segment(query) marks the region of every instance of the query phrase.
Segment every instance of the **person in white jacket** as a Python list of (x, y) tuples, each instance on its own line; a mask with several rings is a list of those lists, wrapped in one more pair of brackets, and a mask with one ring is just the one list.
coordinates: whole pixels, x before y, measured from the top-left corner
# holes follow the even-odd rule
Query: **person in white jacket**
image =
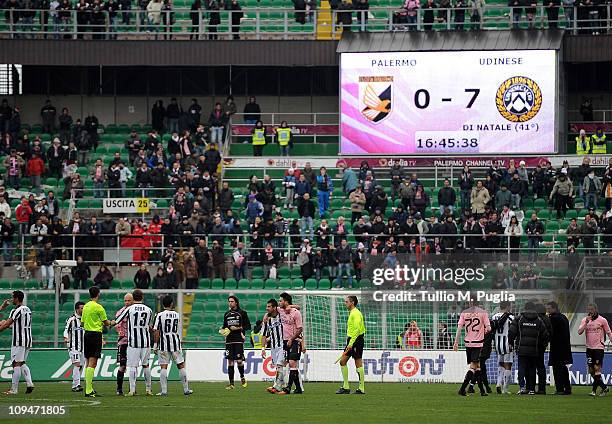
[(161, 20), (161, 12), (163, 5), (162, 0), (151, 0), (147, 6), (147, 15), (149, 28), (148, 29), (149, 32), (158, 32), (158, 28), (160, 24)]
[(119, 164), (119, 168), (120, 176), (119, 181), (121, 189), (121, 193), (122, 197), (126, 197), (126, 191), (127, 181), (131, 179), (133, 176), (133, 174), (128, 167), (126, 167), (122, 162), (120, 163)]
[(4, 213), (5, 218), (11, 218), (11, 208), (4, 197), (0, 196), (0, 213)]

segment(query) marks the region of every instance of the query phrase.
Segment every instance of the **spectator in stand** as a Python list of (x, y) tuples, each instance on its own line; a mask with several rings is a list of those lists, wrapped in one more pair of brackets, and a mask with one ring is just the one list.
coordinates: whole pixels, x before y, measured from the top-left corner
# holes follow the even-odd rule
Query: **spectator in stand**
[[(62, 148), (60, 138), (55, 137), (53, 141), (51, 146), (48, 148), (46, 157), (48, 165), (49, 170), (49, 174), (51, 177), (60, 178), (62, 174), (62, 168), (65, 157), (64, 149)], [(69, 142), (67, 140), (66, 144)]]
[(195, 258), (195, 253), (193, 248), (190, 248), (187, 252), (184, 258), (185, 275), (186, 289), (190, 290), (198, 288), (199, 275), (198, 268), (198, 264)]
[(285, 190), (285, 197), (284, 208), (294, 209), (295, 188), (297, 181), (294, 172), (295, 172), (293, 168), (289, 168), (288, 174), (284, 176), (282, 185)]
[(230, 10), (231, 12), (231, 25), (232, 39), (236, 40), (240, 39), (239, 30), (240, 32), (240, 25), (241, 21), (244, 16), (244, 14), (240, 5), (237, 0), (231, 0)]
[(9, 156), (5, 157), (4, 161), (4, 165), (8, 178), (8, 185), (16, 190), (20, 190), (20, 181), (22, 174), (22, 170), (25, 165), (25, 161), (22, 157), (18, 155), (15, 149), (11, 149)]
[(15, 228), (10, 218), (5, 217), (1, 223), (0, 228), (0, 238), (2, 242), (2, 246), (4, 265), (5, 267), (10, 266), (12, 261), (13, 255), (13, 248)]
[(164, 133), (164, 120), (166, 116), (166, 110), (163, 104), (163, 100), (157, 100), (153, 106), (151, 112), (151, 122), (153, 129), (159, 133)]
[(588, 173), (583, 180), (582, 188), (584, 195), (584, 205), (586, 209), (592, 208), (597, 209), (598, 207), (599, 193), (603, 192), (602, 191), (602, 184), (601, 180), (595, 173), (594, 169), (590, 169)]
[(98, 137), (99, 122), (98, 118), (94, 115), (90, 113), (85, 119), (84, 126), (85, 129), (89, 135), (91, 146), (89, 150), (93, 149), (96, 152), (98, 145), (99, 135)]
[(109, 289), (111, 286), (114, 278), (112, 274), (106, 265), (101, 265), (98, 272), (94, 278), (94, 284), (98, 286), (99, 288), (104, 289)]
[(241, 279), (247, 278), (247, 268), (246, 251), (244, 247), (244, 242), (239, 241), (236, 246), (234, 250), (232, 255), (233, 273), (233, 277), (237, 282)]
[(307, 229), (309, 234), (309, 238), (312, 239), (313, 237), (313, 222), (315, 211), (315, 206), (314, 202), (310, 200), (310, 193), (306, 192), (303, 196), (303, 199), (298, 206), (298, 213), (301, 219), (300, 236), (304, 239)]
[(209, 15), (208, 30), (209, 34), (208, 39), (211, 40), (217, 40), (218, 38), (217, 31), (218, 33), (218, 27), (221, 23), (220, 12), (219, 13), (220, 8), (219, 3), (215, 0), (210, 0), (208, 4)]
[(23, 237), (25, 235), (29, 233), (29, 227), (30, 217), (33, 212), (31, 207), (26, 197), (22, 195), (21, 199), (21, 203), (16, 207), (15, 212), (15, 216), (19, 225), (19, 235)]
[(71, 273), (73, 280), (73, 289), (80, 290), (87, 289), (88, 285), (89, 285), (88, 281), (91, 276), (91, 271), (89, 266), (84, 260), (82, 256), (78, 256), (76, 266), (72, 268)]
[(490, 198), (488, 191), (484, 186), (482, 181), (480, 179), (472, 190), (470, 198), (471, 209), (473, 214), (478, 217), (485, 212), (485, 205), (489, 202)]
[(349, 196), (349, 200), (351, 204), (351, 226), (357, 220), (361, 217), (365, 207), (366, 199), (365, 195), (362, 190), (360, 185), (358, 185), (355, 190)]
[(462, 212), (471, 210), (471, 195), (472, 189), (474, 185), (474, 179), (471, 170), (466, 164), (460, 174), (458, 183), (460, 191), (461, 203)]
[(70, 140), (73, 121), (72, 117), (70, 116), (68, 108), (64, 107), (61, 114), (58, 119), (59, 125), (59, 138), (64, 145), (68, 144)]
[[(5, 197), (0, 196), (0, 214), (4, 215), (5, 218), (10, 218), (11, 216), (11, 209), (10, 204), (6, 201)], [(2, 224), (3, 219), (0, 219), (0, 224)]]
[(327, 173), (326, 167), (320, 167), (320, 175), (316, 176), (317, 188), (317, 193), (319, 209), (319, 215), (321, 218), (325, 214), (329, 207), (331, 195), (333, 191), (333, 182), (331, 178)]
[(518, 256), (518, 251), (520, 244), (521, 237), (523, 233), (523, 229), (516, 216), (512, 216), (508, 225), (505, 229), (505, 234), (508, 238), (509, 242), (509, 246), (515, 260)]
[[(164, 3), (160, 0), (151, 0), (147, 5), (146, 9), (147, 13), (147, 32), (155, 32), (155, 39), (157, 40), (159, 29), (162, 19), (162, 8), (164, 7)], [(168, 123), (169, 130), (170, 130), (170, 125), (172, 124)], [(178, 116), (177, 119), (177, 129), (178, 127)]]
[(593, 108), (592, 103), (590, 99), (586, 98), (581, 105), (579, 110), (581, 115), (584, 122), (589, 122), (593, 121)]
[(524, 3), (523, 2), (522, 0), (508, 0), (508, 6), (511, 7), (512, 19), (512, 28), (514, 29), (518, 29), (520, 24), (523, 7), (522, 7)]
[(534, 262), (537, 256), (537, 250), (540, 244), (543, 240), (542, 234), (543, 235), (545, 231), (543, 222), (538, 219), (536, 213), (532, 213), (531, 218), (525, 227), (525, 231), (528, 237), (529, 261)]
[(189, 124), (189, 130), (194, 133), (200, 122), (201, 115), (202, 111), (202, 107), (198, 103), (197, 99), (193, 98), (191, 100), (191, 104), (188, 110)]
[(261, 120), (261, 111), (260, 107), (256, 102), (256, 97), (249, 97), (248, 103), (245, 106), (243, 111), (244, 117), (244, 122), (248, 125), (254, 125)]
[(212, 258), (213, 278), (220, 278), (225, 281), (226, 277), (225, 258), (223, 247), (216, 240), (212, 244), (211, 254)]
[[(167, 122), (167, 129), (169, 133), (179, 133), (179, 119), (181, 114), (181, 110), (178, 104), (177, 99), (173, 97), (170, 104), (167, 107), (165, 111), (165, 115)], [(161, 8), (161, 2), (160, 5)]]
[(45, 279), (46, 281), (46, 288), (50, 290), (54, 288), (55, 281), (54, 280), (55, 276), (54, 271), (54, 263), (56, 259), (56, 255), (52, 247), (51, 243), (46, 243), (43, 249), (38, 252), (37, 257), (37, 263), (40, 267), (41, 271), (42, 285), (45, 286)]
[(134, 282), (135, 288), (140, 289), (148, 289), (151, 283), (151, 278), (150, 274), (146, 268), (146, 264), (141, 264), (139, 268), (134, 277)]
[(438, 192), (439, 215), (442, 217), (446, 215), (447, 211), (449, 211), (451, 215), (454, 214), (456, 199), (456, 195), (455, 191), (451, 186), (450, 180), (447, 178), (444, 179), (444, 185)]
[(27, 167), (27, 175), (31, 177), (32, 187), (35, 193), (40, 193), (41, 182), (41, 178), (45, 171), (45, 166), (44, 162), (38, 154), (33, 154), (31, 159), (28, 160)]
[(338, 267), (337, 278), (335, 283), (337, 288), (342, 287), (342, 279), (344, 274), (346, 274), (348, 281), (348, 288), (352, 287), (352, 282), (353, 280), (351, 266), (353, 258), (353, 251), (348, 243), (346, 238), (342, 238), (340, 244), (334, 253), (336, 261), (338, 262)]
[(226, 116), (223, 111), (221, 103), (216, 102), (214, 108), (210, 114), (208, 122), (211, 134), (210, 142), (219, 146), (223, 145), (223, 135), (226, 122)]
[(350, 166), (344, 167), (342, 180), (343, 192), (349, 197), (352, 192), (355, 191), (359, 184), (357, 175), (353, 169)]
[(55, 124), (57, 112), (56, 108), (51, 103), (50, 99), (46, 99), (44, 106), (41, 109), (40, 115), (42, 120), (43, 132), (49, 134), (53, 134), (55, 129)]
[(585, 255), (591, 255), (595, 253), (594, 244), (594, 238), (598, 231), (597, 221), (590, 216), (592, 215), (587, 215), (584, 217), (584, 221), (580, 228), (581, 239), (585, 250)]
[(570, 206), (572, 200), (574, 196), (572, 183), (567, 176), (567, 170), (563, 169), (558, 177), (548, 198), (555, 201), (555, 207), (557, 211), (557, 219), (561, 219), (562, 216), (565, 217), (566, 212)]

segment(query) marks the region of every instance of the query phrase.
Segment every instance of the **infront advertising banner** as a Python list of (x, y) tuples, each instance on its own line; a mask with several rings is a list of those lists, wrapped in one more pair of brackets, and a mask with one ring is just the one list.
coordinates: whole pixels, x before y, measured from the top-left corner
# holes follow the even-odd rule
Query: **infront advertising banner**
[[(467, 367), (465, 351), (435, 350), (399, 350), (395, 351), (383, 350), (365, 350), (363, 358), (366, 382), (427, 383), (459, 383), (463, 381)], [(227, 381), (227, 362), (224, 357), (224, 350), (189, 350), (186, 357), (189, 381)], [(335, 382), (340, 380), (339, 366), (334, 363), (340, 354), (341, 350), (309, 350), (301, 359), (300, 368), (304, 381)], [(270, 357), (262, 358), (259, 350), (245, 351), (245, 375), (248, 381), (270, 381), (274, 379), (275, 371)], [(585, 352), (574, 352), (574, 363), (570, 367), (570, 380), (573, 385), (589, 385), (592, 381), (586, 366)], [(602, 378), (606, 384), (612, 384), (612, 358), (603, 363)], [(497, 359), (494, 351), (487, 363), (490, 381), (495, 381)], [(517, 383), (517, 358), (513, 367), (513, 384)], [(550, 368), (547, 378), (550, 383)]]
[[(31, 350), (27, 359), (27, 363), (35, 381), (71, 381), (73, 367), (68, 355), (68, 351), (64, 349), (43, 349), (39, 350)], [(96, 367), (94, 378), (97, 380), (115, 380), (117, 370), (116, 349), (104, 349)], [(0, 381), (10, 381), (12, 377), (12, 368), (10, 356), (10, 350), (0, 350)], [(153, 378), (159, 378), (161, 369), (158, 363), (158, 358), (151, 353), (150, 361), (151, 373)], [(180, 380), (175, 364), (168, 365), (168, 376), (169, 380)], [(142, 368), (138, 367), (138, 376), (142, 377)]]

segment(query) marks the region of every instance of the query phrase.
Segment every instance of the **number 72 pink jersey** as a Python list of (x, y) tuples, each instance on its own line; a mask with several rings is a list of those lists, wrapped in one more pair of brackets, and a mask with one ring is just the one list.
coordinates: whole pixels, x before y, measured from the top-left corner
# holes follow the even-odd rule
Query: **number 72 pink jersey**
[(464, 341), (466, 347), (482, 347), (485, 334), (491, 330), (489, 318), (487, 313), (483, 308), (473, 307), (461, 312), (458, 324), (458, 331), (463, 327), (465, 328), (465, 336)]

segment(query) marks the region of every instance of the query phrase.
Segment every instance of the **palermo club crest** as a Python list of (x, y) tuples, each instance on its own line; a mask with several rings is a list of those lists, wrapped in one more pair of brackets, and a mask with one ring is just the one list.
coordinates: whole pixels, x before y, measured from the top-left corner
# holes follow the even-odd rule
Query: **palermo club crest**
[(527, 77), (519, 76), (514, 76), (504, 81), (499, 87), (496, 93), (496, 106), (500, 114), (507, 120), (513, 122), (527, 122), (536, 116), (540, 110), (542, 105), (542, 95), (541, 90), (536, 82)]
[(359, 79), (359, 104), (362, 116), (369, 121), (373, 123), (378, 123), (384, 120), (391, 113), (392, 107), (392, 96), (393, 76), (361, 76)]

